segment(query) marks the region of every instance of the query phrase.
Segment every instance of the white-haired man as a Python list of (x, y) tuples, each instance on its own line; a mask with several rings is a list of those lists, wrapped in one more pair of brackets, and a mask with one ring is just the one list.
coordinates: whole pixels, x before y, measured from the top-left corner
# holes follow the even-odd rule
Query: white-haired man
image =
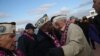
[[(60, 42), (63, 44), (61, 48), (57, 48), (53, 49), (53, 52), (52, 50), (49, 52), (52, 52), (48, 54), (50, 55), (55, 56), (58, 54), (61, 54), (59, 56), (62, 54), (64, 54), (64, 56), (93, 56), (92, 50), (91, 49), (89, 45), (86, 40), (82, 30), (78, 25), (72, 23), (70, 24), (68, 23), (65, 16), (58, 16), (53, 19), (53, 24), (57, 30), (58, 29), (61, 30), (61, 31), (63, 34), (62, 38)], [(61, 53), (62, 50), (63, 53)]]

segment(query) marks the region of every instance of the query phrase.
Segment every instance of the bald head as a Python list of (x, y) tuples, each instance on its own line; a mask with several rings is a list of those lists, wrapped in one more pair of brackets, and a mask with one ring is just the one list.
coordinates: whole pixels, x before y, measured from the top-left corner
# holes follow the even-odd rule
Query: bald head
[(93, 7), (96, 11), (99, 15), (100, 13), (100, 0), (93, 0)]

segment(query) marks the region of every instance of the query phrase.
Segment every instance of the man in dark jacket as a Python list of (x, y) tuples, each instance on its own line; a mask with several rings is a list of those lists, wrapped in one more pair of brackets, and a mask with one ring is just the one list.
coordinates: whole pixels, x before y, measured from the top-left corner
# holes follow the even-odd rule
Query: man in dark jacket
[(36, 42), (37, 44), (36, 37), (37, 37), (34, 33), (34, 31), (35, 27), (30, 23), (28, 23), (25, 28), (25, 30), (22, 35), (23, 36), (19, 37), (18, 42), (18, 49), (19, 49), (24, 52), (25, 56), (35, 56)]
[(45, 23), (46, 24), (41, 25), (39, 29), (38, 34), (37, 33), (39, 43), (38, 44), (36, 54), (37, 52), (37, 56), (46, 56), (47, 52), (52, 48), (56, 47), (55, 43), (54, 45), (54, 40), (53, 40), (51, 35), (48, 33), (52, 31), (51, 29), (52, 27), (52, 23), (49, 21)]
[(93, 0), (94, 4), (93, 3), (93, 7), (98, 14), (94, 19), (94, 23), (99, 33), (100, 36), (100, 0)]

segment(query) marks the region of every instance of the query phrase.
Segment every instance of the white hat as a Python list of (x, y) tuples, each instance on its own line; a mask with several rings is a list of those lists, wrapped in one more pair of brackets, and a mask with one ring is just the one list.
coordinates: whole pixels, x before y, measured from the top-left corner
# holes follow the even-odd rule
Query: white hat
[(46, 13), (42, 18), (39, 19), (35, 25), (38, 29), (39, 28), (45, 24), (49, 19)]
[(53, 19), (53, 23), (54, 23), (58, 21), (60, 21), (64, 19), (67, 19), (67, 17), (62, 15), (60, 15), (58, 16)]
[(0, 35), (8, 33), (15, 33), (15, 28), (16, 30), (15, 23), (13, 22), (11, 23), (0, 23)]

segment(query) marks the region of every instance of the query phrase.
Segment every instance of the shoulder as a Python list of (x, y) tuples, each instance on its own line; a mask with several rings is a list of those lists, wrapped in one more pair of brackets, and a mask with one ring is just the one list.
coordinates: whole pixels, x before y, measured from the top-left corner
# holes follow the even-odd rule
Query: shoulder
[(70, 24), (68, 29), (71, 30), (78, 30), (76, 29), (81, 30), (80, 26), (79, 26), (76, 24), (70, 23), (72, 24)]
[(22, 39), (20, 40), (25, 39), (26, 39), (26, 37), (28, 36), (22, 35), (18, 38), (18, 40)]
[(77, 36), (75, 37), (83, 36), (83, 31), (82, 30), (78, 25), (74, 24), (70, 24), (68, 30), (68, 36), (72, 36), (74, 37)]
[(68, 26), (71, 27), (80, 27), (76, 24), (72, 23)]
[(94, 17), (93, 21), (96, 23), (100, 21), (99, 17), (100, 19), (100, 15), (98, 15)]
[(18, 39), (19, 44), (21, 42), (22, 43), (26, 42), (24, 43), (30, 42), (27, 36), (24, 35), (20, 36)]

